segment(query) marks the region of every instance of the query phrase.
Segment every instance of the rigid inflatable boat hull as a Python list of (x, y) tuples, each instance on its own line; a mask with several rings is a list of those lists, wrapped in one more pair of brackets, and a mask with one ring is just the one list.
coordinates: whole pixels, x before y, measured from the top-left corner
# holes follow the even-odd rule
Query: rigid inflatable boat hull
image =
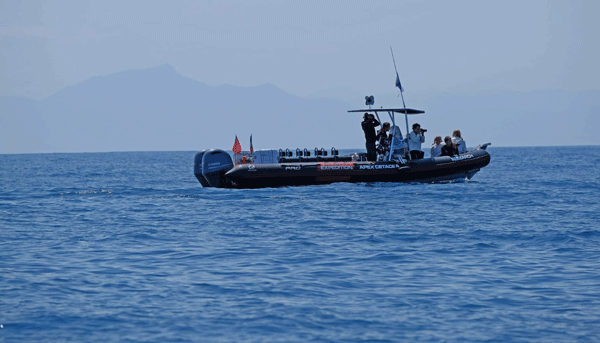
[(353, 183), (370, 182), (432, 182), (470, 178), (483, 167), (490, 163), (490, 155), (484, 150), (475, 150), (464, 154), (453, 157), (440, 157), (409, 161), (405, 163), (389, 162), (322, 162), (300, 163), (258, 164), (239, 165), (228, 171), (223, 175), (227, 180), (223, 183), (225, 187), (240, 188), (256, 188), (294, 186), (327, 184), (339, 182), (349, 182)]

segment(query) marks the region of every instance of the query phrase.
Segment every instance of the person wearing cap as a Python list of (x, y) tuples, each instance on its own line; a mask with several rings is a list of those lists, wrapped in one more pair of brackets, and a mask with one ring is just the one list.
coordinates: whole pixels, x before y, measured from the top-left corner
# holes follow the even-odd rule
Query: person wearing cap
[(363, 130), (365, 134), (366, 145), (367, 155), (367, 161), (376, 161), (377, 157), (376, 146), (377, 139), (377, 135), (375, 129), (375, 127), (379, 126), (380, 124), (375, 118), (373, 114), (365, 113), (363, 118), (364, 118), (361, 124)]
[(424, 158), (424, 153), (421, 149), (421, 143), (425, 142), (424, 132), (421, 128), (420, 124), (416, 123), (412, 125), (413, 131), (408, 134), (408, 142), (411, 160), (420, 159)]

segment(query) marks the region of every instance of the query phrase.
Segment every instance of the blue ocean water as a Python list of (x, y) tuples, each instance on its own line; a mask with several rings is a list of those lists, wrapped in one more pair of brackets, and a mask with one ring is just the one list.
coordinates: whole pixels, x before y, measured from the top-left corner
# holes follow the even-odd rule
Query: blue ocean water
[(489, 148), (492, 162), (469, 182), (434, 184), (347, 184), (252, 190), (203, 189), (193, 175), (193, 152), (155, 152), (60, 154), (0, 155), (0, 342), (366, 342), (599, 342), (600, 334), (600, 147)]

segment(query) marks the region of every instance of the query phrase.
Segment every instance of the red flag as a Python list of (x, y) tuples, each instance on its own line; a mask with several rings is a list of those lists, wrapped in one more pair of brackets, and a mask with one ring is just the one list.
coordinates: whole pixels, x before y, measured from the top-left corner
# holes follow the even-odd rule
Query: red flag
[(254, 151), (252, 141), (252, 134), (250, 137), (250, 152), (253, 153)]
[(239, 154), (241, 151), (242, 150), (241, 145), (236, 135), (234, 144), (232, 150), (235, 154)]

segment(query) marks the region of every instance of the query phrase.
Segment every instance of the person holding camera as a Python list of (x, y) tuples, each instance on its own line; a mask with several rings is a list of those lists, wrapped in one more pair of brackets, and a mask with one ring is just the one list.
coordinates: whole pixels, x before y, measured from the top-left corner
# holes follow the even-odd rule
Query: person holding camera
[(365, 134), (367, 155), (367, 161), (376, 161), (377, 157), (376, 145), (377, 139), (377, 135), (375, 131), (375, 127), (379, 126), (380, 124), (375, 118), (373, 114), (365, 113), (363, 118), (364, 118), (361, 124), (363, 130)]
[(410, 157), (411, 160), (420, 159), (424, 158), (424, 153), (421, 149), (421, 143), (425, 142), (424, 134), (427, 130), (421, 128), (420, 124), (416, 123), (412, 125), (413, 131), (408, 134), (408, 141)]
[(377, 150), (380, 154), (384, 154), (387, 149), (389, 145), (388, 136), (387, 132), (388, 133), (390, 129), (390, 123), (388, 122), (384, 122), (380, 130), (377, 131), (377, 135), (376, 138), (378, 143)]

